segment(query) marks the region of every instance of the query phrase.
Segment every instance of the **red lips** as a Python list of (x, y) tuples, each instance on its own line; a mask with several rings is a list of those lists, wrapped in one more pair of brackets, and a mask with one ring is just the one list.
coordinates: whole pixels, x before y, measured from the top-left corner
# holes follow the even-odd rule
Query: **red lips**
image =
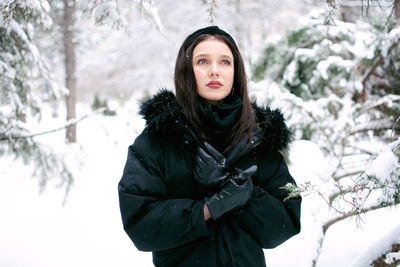
[(221, 87), (223, 84), (221, 82), (217, 81), (210, 81), (207, 85), (208, 87), (216, 89)]

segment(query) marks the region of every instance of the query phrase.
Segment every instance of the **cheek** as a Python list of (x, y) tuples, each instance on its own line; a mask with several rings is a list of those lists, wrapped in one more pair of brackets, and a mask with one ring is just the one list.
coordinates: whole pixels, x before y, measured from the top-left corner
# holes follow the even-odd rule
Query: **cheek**
[(234, 70), (230, 70), (227, 74), (226, 76), (228, 80), (232, 83), (233, 83), (234, 77)]
[(197, 71), (194, 67), (193, 70), (193, 72), (196, 83), (198, 83), (199, 76), (198, 71), (198, 69)]
[(203, 70), (199, 69), (194, 69), (194, 74), (196, 82), (197, 83), (202, 82), (200, 81), (204, 80), (205, 76), (205, 72)]

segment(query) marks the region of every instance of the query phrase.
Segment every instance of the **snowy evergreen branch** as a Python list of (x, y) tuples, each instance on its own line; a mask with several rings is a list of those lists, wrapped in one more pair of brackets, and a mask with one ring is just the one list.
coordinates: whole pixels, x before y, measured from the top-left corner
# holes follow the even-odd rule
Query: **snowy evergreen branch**
[(297, 50), (299, 49), (311, 47), (317, 43), (318, 43), (322, 40), (310, 40), (296, 46), (289, 54), (283, 62), (281, 67), (274, 79), (274, 81), (277, 81), (281, 79), (286, 69), (289, 64), (293, 59)]
[(156, 6), (154, 4), (152, 0), (139, 0), (139, 6), (143, 13), (153, 20), (154, 24), (160, 33), (161, 32), (163, 31), (163, 27), (161, 19), (158, 14), (158, 10)]
[(64, 204), (67, 199), (68, 194), (73, 183), (73, 177), (71, 172), (63, 159), (49, 148), (43, 144), (36, 142), (31, 138), (24, 138), (22, 139), (18, 139), (8, 143), (0, 142), (0, 156), (7, 154), (12, 154), (15, 158), (23, 161), (25, 165), (31, 165), (33, 168), (32, 176), (38, 178), (40, 192), (43, 192), (49, 182), (53, 180), (58, 188), (64, 188)]
[[(385, 144), (399, 134), (398, 124), (400, 108), (400, 93), (398, 86), (400, 79), (398, 73), (400, 64), (398, 56), (399, 30), (393, 27), (387, 31), (377, 30), (367, 23), (362, 26), (335, 20), (335, 23), (326, 23), (326, 14), (314, 18), (304, 26), (287, 34), (285, 38), (266, 47), (264, 59), (254, 68), (255, 78), (267, 86), (265, 99), (272, 99), (277, 105), (285, 108), (285, 114), (297, 139), (304, 139), (317, 144), (330, 165), (318, 174), (320, 181), (307, 181), (298, 184), (298, 188), (291, 188), (294, 194), (300, 191), (302, 196), (315, 195), (319, 196), (326, 216), (320, 226), (322, 234), (313, 263), (317, 264), (325, 233), (331, 225), (348, 218), (354, 218), (358, 224), (361, 220), (361, 215), (370, 211), (395, 205), (400, 202), (400, 177), (399, 147), (397, 143)], [(329, 39), (325, 34), (329, 29)], [(277, 84), (270, 87), (274, 80)], [(330, 11), (335, 8), (333, 2)]]
[(289, 199), (296, 198), (300, 197), (302, 192), (305, 190), (301, 188), (294, 184), (289, 183), (282, 187), (279, 188), (288, 191), (288, 196), (283, 200), (285, 201)]
[(9, 154), (29, 165), (34, 167), (33, 175), (39, 179), (39, 186), (42, 191), (48, 182), (55, 179), (60, 187), (64, 187), (66, 197), (73, 180), (72, 175), (62, 158), (57, 155), (43, 144), (36, 141), (29, 134), (24, 138), (13, 139), (9, 137), (15, 136), (19, 137), (27, 134), (26, 123), (40, 120), (42, 107), (64, 96), (65, 92), (64, 88), (57, 83), (49, 66), (49, 60), (41, 53), (42, 35), (52, 34), (53, 21), (50, 16), (51, 12), (48, 1), (39, 1), (33, 0), (28, 3), (24, 1), (10, 0), (0, 2), (0, 96), (0, 127), (1, 131), (0, 144), (0, 156)]

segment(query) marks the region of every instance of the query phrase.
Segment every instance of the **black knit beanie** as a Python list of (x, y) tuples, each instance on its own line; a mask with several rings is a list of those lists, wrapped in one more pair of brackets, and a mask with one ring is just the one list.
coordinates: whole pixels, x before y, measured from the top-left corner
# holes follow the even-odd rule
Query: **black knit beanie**
[(190, 46), (197, 37), (203, 34), (208, 34), (213, 35), (218, 34), (226, 37), (236, 45), (236, 44), (233, 38), (228, 33), (216, 26), (207, 26), (209, 27), (202, 28), (194, 32), (187, 37), (184, 42), (184, 46), (185, 50)]

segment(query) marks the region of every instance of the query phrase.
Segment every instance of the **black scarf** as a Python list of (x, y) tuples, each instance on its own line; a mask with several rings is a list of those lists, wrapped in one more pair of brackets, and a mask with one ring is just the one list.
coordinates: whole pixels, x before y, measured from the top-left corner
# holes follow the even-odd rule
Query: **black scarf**
[(221, 152), (224, 151), (228, 144), (229, 135), (232, 129), (238, 121), (241, 113), (242, 107), (242, 100), (239, 96), (233, 95), (229, 95), (224, 101), (224, 103), (218, 105), (214, 104), (208, 104), (204, 102), (199, 102), (199, 114), (205, 128), (205, 132), (207, 136), (207, 141)]

